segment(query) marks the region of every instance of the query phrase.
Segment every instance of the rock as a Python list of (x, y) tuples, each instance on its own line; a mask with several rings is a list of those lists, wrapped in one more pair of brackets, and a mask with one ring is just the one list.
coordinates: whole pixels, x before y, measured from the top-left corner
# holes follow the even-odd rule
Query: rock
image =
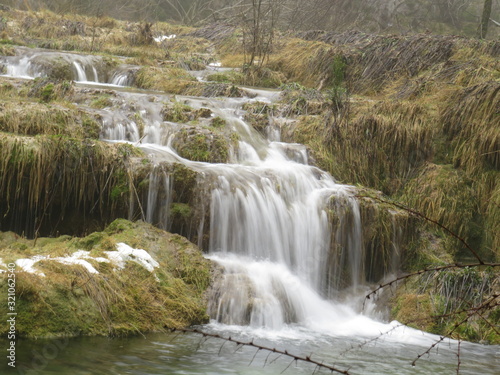
[[(66, 236), (55, 238), (40, 238), (36, 241), (19, 238), (11, 233), (0, 233), (1, 248), (0, 253), (0, 291), (7, 294), (7, 276), (5, 263), (19, 262), (16, 267), (17, 307), (18, 319), (17, 332), (20, 337), (43, 337), (89, 335), (121, 336), (150, 331), (161, 331), (167, 328), (183, 327), (207, 322), (205, 292), (210, 283), (211, 271), (211, 262), (203, 257), (199, 249), (183, 237), (165, 232), (149, 224), (117, 219), (102, 232), (97, 232), (83, 238)], [(8, 331), (6, 326), (0, 329), (2, 336)], [(22, 266), (31, 263), (31, 268)]]

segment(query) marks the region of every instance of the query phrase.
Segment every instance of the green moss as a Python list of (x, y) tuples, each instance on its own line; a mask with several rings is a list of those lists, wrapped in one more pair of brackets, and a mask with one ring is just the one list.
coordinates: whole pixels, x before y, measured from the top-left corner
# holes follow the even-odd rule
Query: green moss
[[(81, 266), (64, 264), (51, 260), (40, 261), (35, 266), (45, 277), (24, 272), (17, 272), (17, 309), (19, 320), (17, 331), (20, 337), (42, 337), (88, 335), (122, 336), (207, 322), (204, 294), (210, 282), (210, 262), (204, 258), (199, 250), (187, 240), (179, 236), (170, 234), (142, 222), (134, 223), (121, 219), (113, 222), (104, 232), (94, 233), (84, 238), (39, 239), (36, 245), (30, 244), (31, 252), (41, 255), (64, 256), (55, 248), (56, 242), (60, 249), (66, 249), (66, 253), (79, 249), (92, 249), (91, 256), (106, 257), (105, 251), (116, 249), (116, 242), (124, 242), (133, 247), (147, 250), (160, 265), (153, 274), (135, 262), (127, 262), (124, 269), (116, 270), (110, 264), (89, 260), (100, 274), (90, 274)], [(13, 254), (11, 245), (8, 249), (0, 249), (0, 257), (6, 260), (5, 253)], [(0, 282), (0, 292), (6, 292), (7, 282)], [(3, 305), (0, 312), (4, 314)], [(4, 273), (0, 278), (6, 278)], [(14, 254), (14, 258), (21, 256)]]
[(228, 75), (224, 73), (215, 73), (213, 74), (207, 75), (206, 78), (207, 81), (211, 81), (225, 83), (231, 83), (233, 82), (229, 75)]
[(226, 121), (222, 118), (218, 116), (214, 118), (213, 118), (211, 122), (211, 125), (216, 128), (222, 128), (226, 126)]
[(105, 234), (101, 232), (95, 232), (86, 237), (79, 239), (76, 243), (76, 245), (82, 248), (82, 249), (90, 251), (91, 250), (101, 241), (102, 241), (105, 236)]
[(393, 307), (391, 313), (392, 318), (406, 325), (425, 331), (429, 332), (433, 331), (434, 326), (434, 322), (431, 316), (433, 311), (431, 301), (428, 295), (404, 293), (398, 296), (393, 303)]
[(193, 109), (187, 105), (177, 101), (173, 101), (173, 106), (166, 106), (162, 112), (164, 121), (168, 121), (181, 123), (185, 123), (191, 120), (196, 119), (194, 117)]
[(54, 96), (54, 86), (52, 83), (48, 83), (41, 91), (40, 96), (40, 100), (43, 102), (48, 102), (52, 100)]
[(176, 217), (180, 217), (184, 219), (188, 219), (191, 217), (192, 211), (190, 206), (186, 204), (182, 203), (172, 203), (170, 211), (171, 215), (175, 218)]
[(228, 141), (224, 135), (217, 132), (213, 132), (207, 129), (188, 128), (180, 131), (176, 136), (173, 142), (173, 146), (182, 157), (196, 161), (221, 163), (226, 162), (229, 155), (229, 145)]
[(109, 95), (102, 95), (93, 99), (90, 104), (91, 107), (96, 108), (103, 109), (101, 108), (111, 107), (113, 104), (112, 100), (111, 100)]

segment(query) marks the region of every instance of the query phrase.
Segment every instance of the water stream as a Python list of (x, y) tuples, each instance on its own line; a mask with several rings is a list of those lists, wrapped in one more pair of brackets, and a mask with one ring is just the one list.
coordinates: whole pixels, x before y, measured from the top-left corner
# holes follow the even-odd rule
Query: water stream
[[(173, 100), (169, 95), (118, 90), (114, 99), (120, 106), (99, 110), (102, 120), (102, 138), (110, 142), (129, 142), (139, 147), (156, 163), (179, 163), (197, 172), (199, 194), (204, 194), (207, 213), (195, 226), (199, 239), (208, 232), (207, 256), (222, 267), (223, 273), (212, 288), (208, 309), (213, 322), (203, 329), (229, 336), (260, 340), (263, 344), (314, 357), (350, 370), (354, 374), (443, 374), (456, 372), (458, 343), (448, 340), (413, 368), (410, 364), (417, 354), (424, 352), (438, 337), (399, 325), (382, 321), (371, 304), (361, 311), (359, 305), (367, 289), (363, 266), (362, 225), (355, 188), (337, 183), (330, 175), (309, 164), (305, 146), (282, 143), (275, 131), (266, 139), (244, 122), (242, 106), (247, 101), (273, 101), (280, 93), (253, 89), (254, 98), (213, 98), (179, 97), (175, 99), (196, 108), (206, 107), (226, 121), (227, 130), (238, 134), (238, 143), (231, 151), (228, 163), (205, 163), (183, 159), (172, 146), (176, 133), (187, 125), (164, 121), (161, 114), (164, 104)], [(195, 335), (149, 335), (145, 338), (118, 340), (87, 338), (71, 340), (43, 368), (43, 374), (162, 374), (278, 373), (287, 368), (290, 359), (269, 357), (250, 348), (242, 348), (236, 354), (234, 346), (213, 340), (205, 341)], [(158, 168), (150, 175), (150, 188), (145, 207), (145, 219), (165, 229), (170, 229), (169, 209), (172, 202), (172, 176)], [(499, 374), (500, 370), (500, 348), (463, 343), (461, 349), (462, 374)], [(91, 61), (76, 56), (71, 62), (79, 81), (99, 81), (101, 74)], [(33, 58), (18, 57), (17, 63), (9, 65), (7, 74), (28, 77), (44, 74), (32, 69)], [(42, 350), (48, 342), (26, 342), (23, 352), (28, 363), (34, 350)], [(310, 374), (315, 368), (305, 364), (291, 365), (285, 373)], [(114, 84), (124, 84), (123, 75), (112, 74)], [(393, 241), (397, 243), (398, 231), (395, 227)], [(333, 255), (332, 248), (341, 249)], [(143, 127), (138, 126), (137, 115)]]

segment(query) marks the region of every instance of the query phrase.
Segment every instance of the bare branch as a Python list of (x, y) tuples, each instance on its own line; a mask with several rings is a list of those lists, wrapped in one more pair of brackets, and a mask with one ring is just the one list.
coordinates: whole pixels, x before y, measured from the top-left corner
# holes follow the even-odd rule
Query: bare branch
[(388, 286), (395, 284), (400, 281), (405, 280), (411, 277), (417, 276), (425, 273), (442, 271), (447, 269), (460, 268), (477, 267), (484, 266), (496, 268), (496, 267), (500, 267), (500, 263), (484, 263), (462, 264), (457, 263), (453, 264), (448, 264), (448, 265), (424, 269), (401, 276), (398, 277), (386, 283), (381, 284), (369, 293), (365, 298), (370, 299), (372, 295), (374, 295), (380, 290)]
[[(218, 334), (213, 334), (204, 332), (200, 330), (196, 329), (176, 328), (178, 329), (172, 329), (173, 332), (177, 331), (180, 332), (200, 334), (204, 337), (208, 337), (215, 338), (235, 343), (238, 348), (245, 346), (253, 347), (259, 350), (257, 352), (261, 350), (268, 351), (269, 353), (268, 358), (271, 353), (279, 354), (279, 356), (286, 356), (292, 359), (291, 363), (287, 367), (284, 371), (294, 362), (298, 362), (299, 361), (314, 364), (318, 368), (329, 370), (329, 371), (341, 374), (347, 375), (351, 374), (346, 370), (342, 370), (330, 365), (327, 365), (321, 362), (314, 360), (309, 356), (304, 357), (290, 353), (286, 350), (282, 350), (268, 347), (256, 344), (253, 341), (249, 342), (240, 341), (232, 338), (233, 337), (224, 337)], [(267, 357), (266, 362), (267, 364)]]

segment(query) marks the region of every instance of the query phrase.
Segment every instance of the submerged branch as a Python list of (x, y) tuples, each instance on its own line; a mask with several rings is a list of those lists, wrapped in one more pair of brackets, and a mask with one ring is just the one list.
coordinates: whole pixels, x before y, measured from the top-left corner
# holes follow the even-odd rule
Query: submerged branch
[(274, 353), (292, 358), (292, 362), (291, 363), (295, 362), (300, 361), (313, 364), (316, 366), (316, 369), (320, 368), (324, 369), (341, 374), (347, 375), (351, 374), (346, 370), (342, 370), (330, 365), (325, 364), (321, 362), (311, 359), (311, 356), (307, 356), (305, 357), (288, 353), (288, 351), (264, 346), (256, 344), (253, 341), (249, 342), (240, 341), (231, 337), (224, 337), (218, 334), (207, 333), (197, 329), (176, 328), (171, 330), (174, 331), (188, 333), (194, 333), (203, 335), (203, 337), (208, 337), (215, 338), (235, 343), (238, 347), (247, 346), (252, 347), (258, 349), (256, 355), (260, 350), (268, 351), (269, 354)]

